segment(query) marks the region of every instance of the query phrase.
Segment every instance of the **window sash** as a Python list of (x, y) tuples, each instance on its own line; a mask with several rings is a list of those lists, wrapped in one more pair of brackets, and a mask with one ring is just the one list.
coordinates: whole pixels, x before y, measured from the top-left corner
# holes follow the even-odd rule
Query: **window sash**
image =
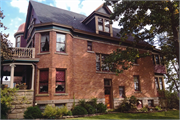
[(91, 41), (87, 41), (87, 50), (92, 51), (92, 42)]
[(123, 86), (120, 86), (119, 89), (119, 94), (120, 98), (124, 98), (125, 96), (125, 91)]
[(160, 76), (159, 79), (159, 87), (161, 91), (163, 88), (162, 78)]
[(65, 86), (66, 88), (65, 83), (65, 70), (56, 70), (56, 90), (55, 88), (56, 93), (65, 93)]
[(135, 91), (140, 91), (139, 78), (138, 76), (134, 76), (134, 83)]
[(42, 33), (41, 36), (41, 52), (48, 52), (49, 50), (49, 33)]
[(159, 57), (158, 55), (155, 55), (156, 64), (160, 64)]

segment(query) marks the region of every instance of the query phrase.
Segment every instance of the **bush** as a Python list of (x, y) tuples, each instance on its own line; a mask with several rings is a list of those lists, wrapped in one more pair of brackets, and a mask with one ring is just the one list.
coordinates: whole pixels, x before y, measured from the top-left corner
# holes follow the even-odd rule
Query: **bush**
[(161, 107), (157, 106), (156, 105), (155, 110), (162, 110)]
[(85, 108), (87, 103), (86, 103), (84, 99), (80, 100), (79, 99), (78, 105), (84, 107)]
[(62, 107), (57, 109), (60, 110), (60, 114), (62, 114), (62, 116), (67, 115), (68, 111), (67, 107), (65, 106)]
[(107, 109), (106, 105), (102, 104), (104, 103), (101, 103), (97, 104), (97, 113), (105, 113)]
[(92, 106), (90, 104), (86, 104), (85, 109), (87, 110), (88, 114), (94, 114), (96, 111), (96, 109)]
[(97, 107), (97, 98), (94, 98), (89, 101), (90, 105), (96, 109)]
[(72, 112), (70, 111), (69, 110), (65, 116), (72, 116)]
[(131, 104), (127, 102), (124, 102), (120, 104), (118, 108), (118, 111), (121, 112), (129, 111), (131, 108)]
[(85, 108), (81, 106), (75, 106), (75, 107), (72, 112), (73, 115), (84, 115), (88, 114), (87, 110)]
[(44, 112), (42, 113), (44, 117), (50, 118), (50, 119), (54, 118), (58, 118), (62, 116), (62, 112), (61, 112), (60, 108), (51, 106), (50, 105), (46, 105)]
[(144, 107), (141, 109), (139, 110), (143, 112), (148, 112), (148, 108)]
[(36, 107), (28, 107), (26, 111), (24, 113), (24, 118), (27, 119), (32, 119), (41, 118), (42, 116), (41, 109), (40, 111), (39, 107), (35, 106)]
[(129, 100), (129, 102), (135, 105), (137, 102), (137, 98), (135, 96), (131, 96)]
[(1, 103), (1, 119), (7, 119), (7, 116), (8, 112), (10, 109), (5, 103)]

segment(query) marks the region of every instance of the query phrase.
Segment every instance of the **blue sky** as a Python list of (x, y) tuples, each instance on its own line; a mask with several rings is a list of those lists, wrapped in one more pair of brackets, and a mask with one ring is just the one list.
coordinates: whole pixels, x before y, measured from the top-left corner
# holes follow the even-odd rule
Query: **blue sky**
[[(2, 21), (5, 26), (9, 28), (8, 29), (4, 31), (1, 29), (0, 31), (3, 31), (3, 33), (9, 33), (9, 38), (8, 38), (13, 44), (14, 47), (15, 45), (15, 41), (14, 34), (18, 29), (19, 26), (23, 23), (25, 23), (29, 0), (0, 0), (0, 6), (2, 11), (3, 9), (3, 15), (4, 13), (5, 17)], [(72, 11), (78, 13), (83, 14), (87, 16), (94, 10), (102, 4), (104, 3), (104, 0), (33, 0), (35, 1), (49, 5), (60, 8)], [(117, 26), (117, 24), (112, 25), (115, 26)]]

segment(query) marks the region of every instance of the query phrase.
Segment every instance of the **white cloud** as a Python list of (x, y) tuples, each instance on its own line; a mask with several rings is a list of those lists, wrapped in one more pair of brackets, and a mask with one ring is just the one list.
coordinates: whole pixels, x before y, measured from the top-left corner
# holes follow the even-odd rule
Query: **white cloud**
[(39, 2), (45, 1), (47, 0), (35, 0)]
[(80, 5), (80, 0), (55, 0), (55, 3), (56, 7), (68, 10), (69, 7), (71, 12), (72, 11), (78, 13), (83, 13), (87, 16), (90, 14), (97, 8), (102, 4), (105, 2), (102, 0), (95, 0), (97, 1), (93, 0), (86, 0), (81, 2), (81, 9), (79, 5)]
[(12, 5), (10, 6), (17, 7), (18, 8), (20, 13), (22, 13), (26, 14), (27, 12), (28, 4), (28, 0), (12, 0), (10, 4)]
[(48, 5), (53, 6), (55, 6), (51, 3)]

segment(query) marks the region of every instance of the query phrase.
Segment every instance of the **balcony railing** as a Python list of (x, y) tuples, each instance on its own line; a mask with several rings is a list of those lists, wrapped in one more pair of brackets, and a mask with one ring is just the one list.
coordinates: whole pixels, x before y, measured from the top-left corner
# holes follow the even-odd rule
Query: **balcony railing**
[(12, 55), (13, 57), (24, 58), (35, 58), (35, 48), (29, 48), (17, 47), (13, 47), (12, 50)]

